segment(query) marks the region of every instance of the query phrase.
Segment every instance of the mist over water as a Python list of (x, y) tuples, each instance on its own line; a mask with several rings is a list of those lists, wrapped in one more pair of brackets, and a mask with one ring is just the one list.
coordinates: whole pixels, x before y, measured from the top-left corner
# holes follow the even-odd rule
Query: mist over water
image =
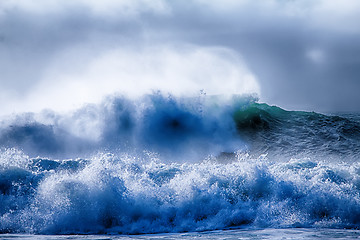
[(39, 113), (25, 113), (2, 119), (0, 131), (0, 229), (1, 233), (84, 234), (102, 234), (106, 233), (127, 234), (196, 231), (223, 229), (238, 227), (256, 228), (297, 227), (359, 228), (360, 210), (360, 166), (358, 162), (360, 154), (360, 128), (358, 115), (324, 115), (312, 112), (288, 111), (259, 102), (255, 96), (247, 95), (227, 97), (207, 95), (203, 93), (193, 97), (178, 97), (158, 92), (134, 100), (120, 95), (109, 96), (101, 104), (89, 104), (66, 114), (45, 110)]
[(207, 47), (187, 43), (147, 45), (136, 47), (128, 45), (109, 49), (93, 49), (94, 43), (85, 43), (81, 46), (66, 49), (57, 55), (57, 58), (49, 62), (49, 66), (41, 70), (41, 76), (31, 83), (21, 82), (24, 86), (22, 91), (10, 88), (16, 88), (16, 81), (10, 80), (0, 89), (0, 100), (4, 103), (0, 107), (0, 117), (12, 114), (20, 114), (24, 112), (38, 112), (44, 109), (66, 112), (78, 109), (85, 104), (101, 102), (104, 97), (116, 93), (120, 94), (130, 101), (151, 94), (155, 91), (168, 92), (176, 96), (196, 96), (200, 90), (212, 95), (253, 94), (260, 94), (261, 90), (256, 76), (248, 67), (239, 54), (229, 48), (213, 46)]
[(12, 148), (21, 148), (28, 154), (35, 157), (39, 154), (51, 157), (71, 157), (75, 155), (86, 156), (105, 150), (124, 152), (143, 150), (154, 151), (172, 159), (180, 158), (196, 158), (201, 159), (210, 154), (224, 151), (233, 152), (245, 145), (237, 134), (235, 123), (232, 116), (238, 107), (243, 108), (255, 101), (255, 97), (242, 97), (238, 96), (228, 97), (217, 96), (207, 97), (204, 92), (195, 97), (176, 97), (172, 95), (164, 95), (159, 92), (143, 96), (135, 100), (120, 96), (109, 97), (100, 104), (89, 104), (75, 111), (64, 115), (48, 110), (38, 113), (26, 113), (13, 116), (2, 122), (0, 141), (3, 147)]

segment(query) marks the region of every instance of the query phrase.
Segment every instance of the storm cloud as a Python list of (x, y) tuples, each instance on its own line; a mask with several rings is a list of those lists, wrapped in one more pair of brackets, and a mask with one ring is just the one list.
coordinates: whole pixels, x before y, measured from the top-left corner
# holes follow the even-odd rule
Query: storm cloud
[(360, 3), (355, 0), (282, 1), (278, 0), (256, 1), (206, 1), (200, 0), (186, 1), (149, 1), (145, 0), (129, 1), (73, 1), (65, 3), (61, 1), (22, 1), (4, 0), (0, 5), (0, 86), (1, 115), (19, 111), (35, 111), (49, 107), (63, 110), (85, 102), (99, 101), (102, 96), (116, 92), (132, 95), (142, 94), (155, 89), (183, 94), (204, 90), (210, 94), (258, 93), (261, 101), (289, 109), (317, 111), (360, 111), (360, 27)]

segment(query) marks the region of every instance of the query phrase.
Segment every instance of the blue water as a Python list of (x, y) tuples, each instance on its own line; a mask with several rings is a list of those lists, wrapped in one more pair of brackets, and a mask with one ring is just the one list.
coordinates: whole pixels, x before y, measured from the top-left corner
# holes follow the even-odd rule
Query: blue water
[[(344, 231), (354, 237), (360, 224), (360, 114), (321, 114), (312, 112), (290, 111), (258, 102), (254, 97), (236, 96), (229, 98), (202, 96), (191, 98), (178, 98), (157, 93), (134, 101), (120, 96), (109, 97), (100, 104), (87, 105), (71, 113), (57, 113), (48, 109), (38, 113), (27, 113), (4, 117), (0, 124), (0, 234), (134, 234), (199, 232), (239, 228), (246, 229), (262, 229), (268, 232), (275, 228), (295, 231), (300, 228), (305, 230), (329, 229), (354, 229)], [(29, 235), (0, 235), (20, 237)]]

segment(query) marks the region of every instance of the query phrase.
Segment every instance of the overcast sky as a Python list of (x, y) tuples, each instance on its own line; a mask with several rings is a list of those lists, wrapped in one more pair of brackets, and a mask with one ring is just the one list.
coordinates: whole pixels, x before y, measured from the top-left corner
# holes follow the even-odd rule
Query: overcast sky
[(99, 102), (105, 95), (119, 92), (134, 98), (157, 89), (177, 95), (196, 95), (202, 89), (208, 94), (238, 94), (257, 93), (261, 101), (288, 109), (318, 111), (360, 111), (360, 1), (356, 0), (224, 0), (220, 1), (194, 0), (101, 0), (0, 0), (0, 115), (26, 111), (38, 111), (44, 108), (51, 108), (59, 111), (77, 107), (86, 102)]

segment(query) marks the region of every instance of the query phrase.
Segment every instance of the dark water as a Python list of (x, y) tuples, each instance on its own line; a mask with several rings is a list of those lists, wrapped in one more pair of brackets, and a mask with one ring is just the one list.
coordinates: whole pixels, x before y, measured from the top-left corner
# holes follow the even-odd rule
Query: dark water
[[(286, 111), (278, 107), (259, 103), (252, 97), (234, 97), (226, 100), (219, 97), (176, 98), (159, 94), (154, 94), (135, 101), (120, 97), (112, 97), (97, 105), (87, 105), (73, 113), (59, 114), (47, 109), (40, 113), (27, 113), (3, 118), (0, 123), (0, 232), (6, 234), (126, 234), (179, 233), (174, 235), (160, 235), (156, 237), (167, 239), (191, 236), (181, 232), (210, 231), (232, 228), (244, 228), (249, 230), (235, 233), (244, 237), (259, 234), (277, 234), (271, 230), (281, 228), (283, 233), (300, 231), (304, 236), (308, 234), (329, 234), (334, 238), (339, 235), (356, 237), (360, 222), (360, 115), (355, 113), (325, 115), (312, 112)], [(203, 239), (213, 239), (217, 232), (198, 233)], [(0, 235), (9, 238), (33, 237), (25, 235)], [(230, 238), (233, 231), (219, 231)]]

